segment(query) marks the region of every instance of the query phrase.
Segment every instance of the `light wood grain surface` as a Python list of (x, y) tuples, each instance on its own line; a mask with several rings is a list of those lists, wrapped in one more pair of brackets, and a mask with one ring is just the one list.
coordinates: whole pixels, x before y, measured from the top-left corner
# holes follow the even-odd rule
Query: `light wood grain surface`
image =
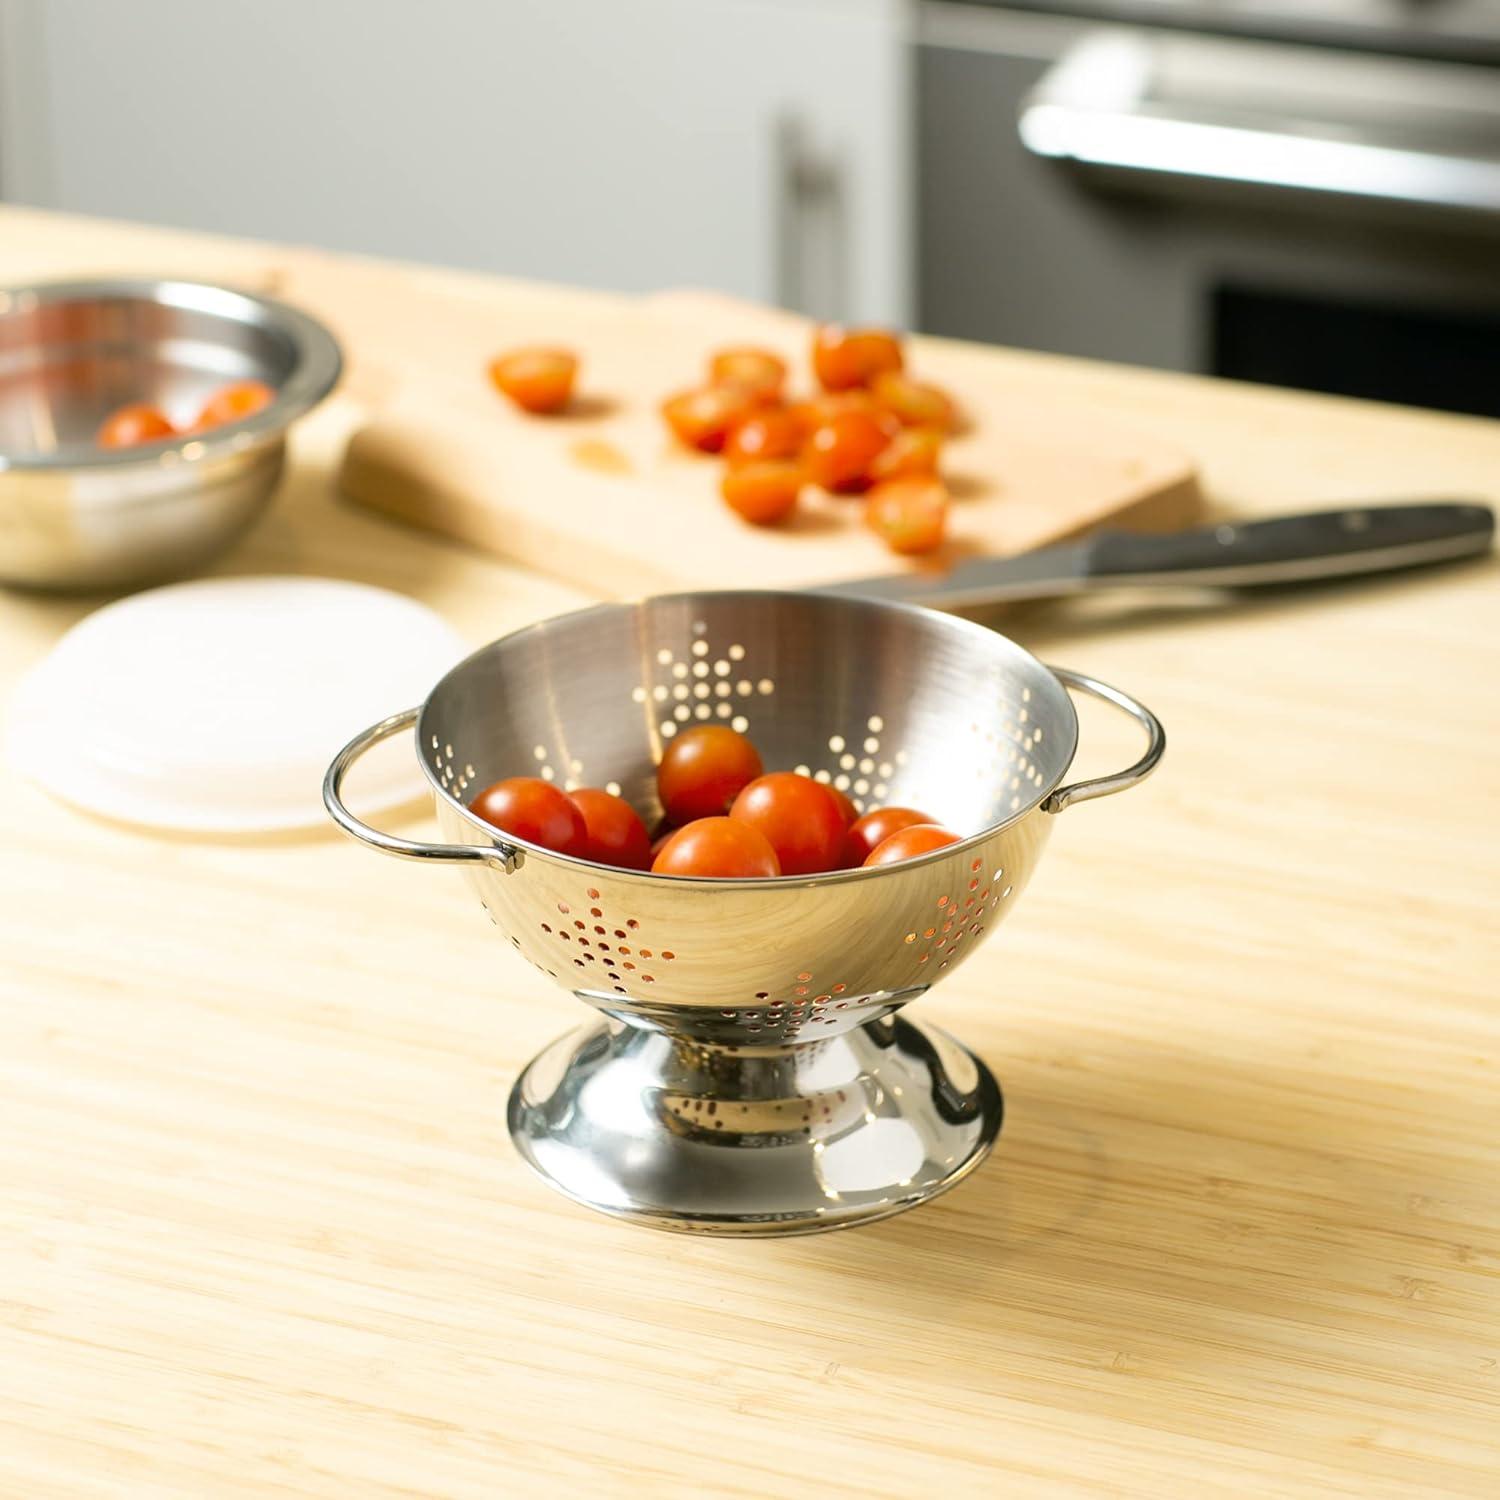
[[(977, 1046), (1006, 1084), (1008, 1124), (993, 1160), (940, 1203), (864, 1230), (776, 1244), (654, 1236), (575, 1209), (528, 1176), (505, 1141), (502, 1102), (519, 1065), (581, 1012), (499, 943), (458, 876), (379, 860), (329, 833), (235, 843), (163, 838), (83, 818), (9, 777), (0, 786), (0, 1487), (3, 1496), (486, 1497), (501, 1495), (1493, 1495), (1500, 1491), (1500, 947), (1493, 910), (1500, 883), (1500, 573), (1485, 564), (1244, 602), (1123, 597), (1033, 609), (1009, 622), (1027, 646), (1133, 689), (1163, 715), (1172, 743), (1160, 775), (1138, 792), (1067, 813), (1013, 922), (920, 1008)], [(476, 641), (582, 600), (566, 588), (356, 512), (330, 493), (342, 440), (369, 410), (389, 329), (347, 321), (364, 268), (324, 258), (7, 211), (0, 215), (0, 278), (151, 268), (277, 283), (329, 313), (355, 354), (346, 392), (296, 431), (292, 472), (270, 515), (223, 570), (303, 570), (369, 579), (428, 599)], [(1217, 501), (1240, 512), (1442, 492), (1500, 498), (1497, 425), (1007, 353), (952, 349), (953, 356), (1025, 376), (1033, 391), (1179, 442), (1200, 458)], [(0, 595), (0, 682), (8, 683), (89, 605)], [(413, 270), (406, 274), (473, 298), (593, 299)], [(1085, 765), (1118, 760), (1128, 741), (1090, 714)]]

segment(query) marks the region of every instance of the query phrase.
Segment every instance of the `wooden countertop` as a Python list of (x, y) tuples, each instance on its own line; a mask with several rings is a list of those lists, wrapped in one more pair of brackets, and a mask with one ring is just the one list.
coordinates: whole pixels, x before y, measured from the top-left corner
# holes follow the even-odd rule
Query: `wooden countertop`
[[(1500, 576), (1492, 562), (1239, 603), (1120, 596), (1033, 610), (1009, 622), (1028, 647), (1127, 686), (1162, 714), (1172, 742), (1162, 772), (1141, 791), (1069, 813), (1007, 931), (921, 1005), (988, 1058), (1007, 1088), (1007, 1126), (992, 1161), (938, 1204), (859, 1231), (785, 1242), (713, 1242), (634, 1230), (570, 1205), (529, 1176), (506, 1141), (502, 1104), (519, 1065), (584, 1013), (496, 942), (457, 875), (374, 859), (331, 832), (233, 843), (161, 838), (77, 816), (11, 776), (0, 782), (0, 1492), (9, 1495), (476, 1497), (519, 1495), (1494, 1495), (1500, 1486), (1500, 777)], [(0, 281), (151, 268), (274, 285), (332, 318), (354, 357), (345, 392), (296, 431), (292, 470), (271, 515), (222, 569), (330, 572), (400, 588), (431, 602), (476, 641), (582, 601), (566, 588), (360, 514), (330, 494), (340, 444), (380, 384), (400, 313), (368, 288), (433, 277), (475, 299), (529, 295), (515, 285), (9, 210), (0, 213)], [(1240, 512), (1448, 494), (1500, 499), (1500, 425), (996, 351), (1058, 400), (1150, 428), (1196, 451), (1217, 501)], [(0, 694), (88, 603), (0, 595)], [(1106, 718), (1087, 718), (1090, 766), (1125, 749)]]

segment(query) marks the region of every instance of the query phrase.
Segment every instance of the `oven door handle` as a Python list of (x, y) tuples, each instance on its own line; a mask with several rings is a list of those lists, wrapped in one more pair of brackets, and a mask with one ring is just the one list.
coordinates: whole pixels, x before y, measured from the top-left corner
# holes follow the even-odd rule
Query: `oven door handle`
[[(1500, 109), (1472, 66), (1409, 60), (1350, 58), (1324, 52), (1310, 59), (1308, 48), (1221, 41), (1163, 39), (1127, 29), (1092, 31), (1067, 51), (1024, 102), (1017, 127), (1024, 144), (1032, 153), (1133, 179), (1139, 184), (1191, 181), (1335, 194), (1410, 206), (1500, 215)], [(1415, 149), (1412, 139), (1451, 141), (1455, 150)]]

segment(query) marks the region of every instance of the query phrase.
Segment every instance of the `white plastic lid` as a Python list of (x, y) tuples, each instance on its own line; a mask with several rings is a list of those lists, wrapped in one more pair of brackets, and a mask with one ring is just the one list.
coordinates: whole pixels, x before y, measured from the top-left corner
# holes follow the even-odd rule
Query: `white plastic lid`
[[(113, 818), (179, 830), (249, 832), (313, 826), (327, 819), (319, 789), (328, 763), (343, 744), (373, 722), (421, 702), (441, 675), (468, 652), (464, 642), (437, 614), (405, 596), (351, 582), (303, 577), (247, 577), (191, 582), (138, 594), (101, 609), (76, 625), (20, 684), (10, 705), (7, 753), (13, 765), (58, 798)], [(426, 787), (409, 737), (403, 735), (374, 749), (351, 778), (350, 805), (367, 815), (416, 797)]]

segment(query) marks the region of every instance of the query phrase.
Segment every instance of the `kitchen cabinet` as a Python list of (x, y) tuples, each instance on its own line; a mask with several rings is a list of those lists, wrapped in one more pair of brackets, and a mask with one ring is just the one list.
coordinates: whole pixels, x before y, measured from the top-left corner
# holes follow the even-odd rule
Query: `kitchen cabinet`
[(706, 285), (822, 315), (908, 321), (909, 125), (905, 0), (546, 0), (431, 0), (420, 7), (384, 0), (349, 7), (326, 0), (264, 0), (254, 6), (204, 6), (192, 0), (136, 0), (127, 7), (72, 0), (0, 0), (0, 195), (13, 202), (272, 238), (628, 291), (682, 284)]

